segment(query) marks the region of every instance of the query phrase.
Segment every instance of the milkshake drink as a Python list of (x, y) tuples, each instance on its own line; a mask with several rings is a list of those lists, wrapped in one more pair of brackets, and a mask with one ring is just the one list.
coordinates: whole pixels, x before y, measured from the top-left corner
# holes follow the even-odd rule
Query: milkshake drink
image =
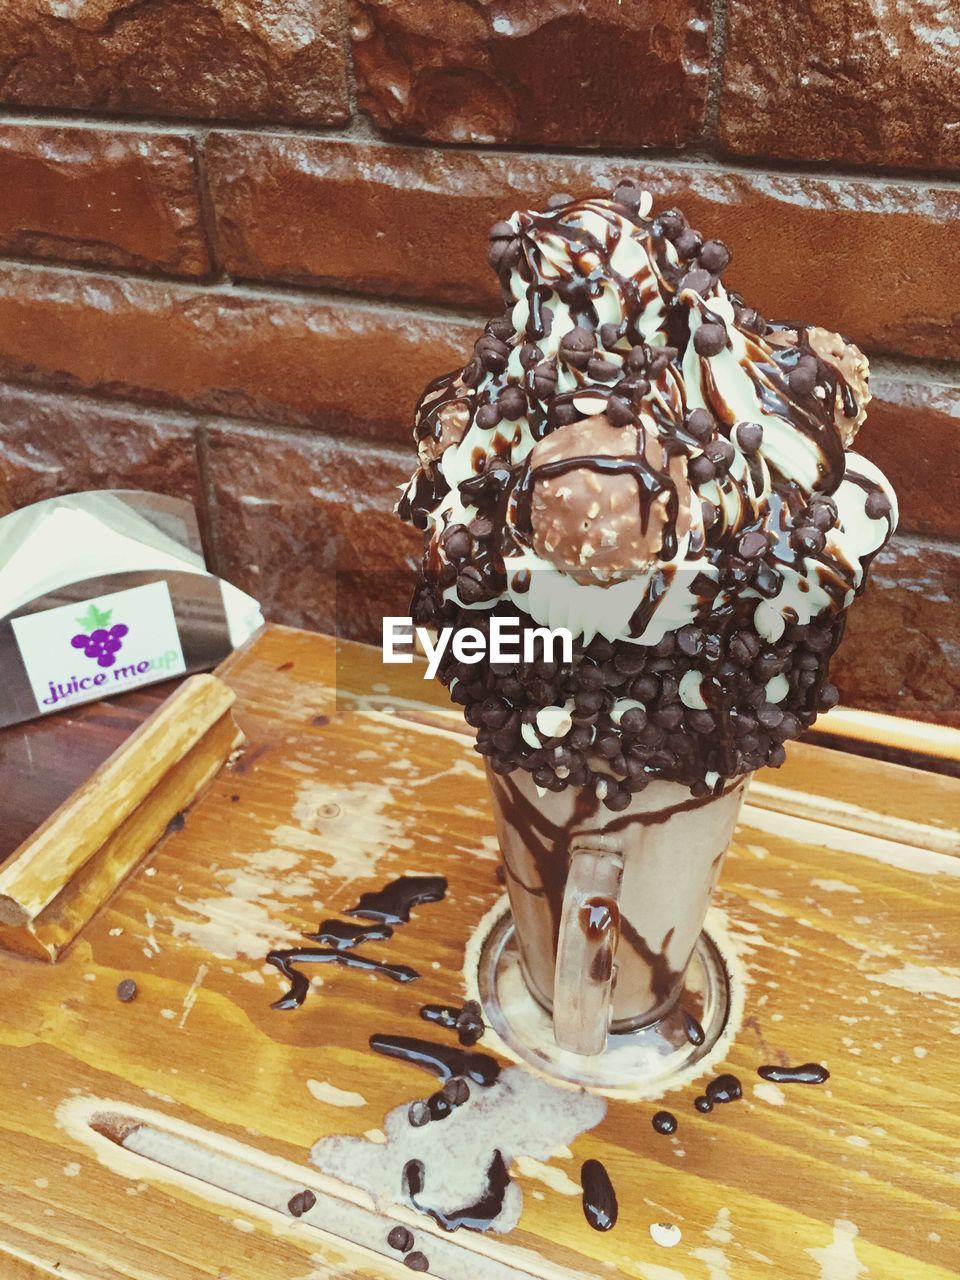
[(398, 512), (424, 531), (425, 552), (412, 606), (417, 624), (490, 633), (493, 618), (517, 618), (522, 638), (541, 628), (566, 628), (574, 638), (570, 661), (544, 651), (530, 662), (468, 661), (447, 646), (438, 673), (477, 734), (476, 748), (486, 758), (524, 975), (533, 995), (553, 1013), (557, 1043), (581, 1053), (600, 1051), (609, 1019), (619, 1028), (657, 1018), (676, 1000), (750, 773), (784, 762), (785, 745), (838, 700), (827, 667), (870, 561), (896, 527), (896, 497), (880, 470), (850, 448), (869, 403), (867, 359), (839, 335), (804, 323), (768, 321), (721, 283), (731, 255), (722, 241), (702, 237), (675, 208), (652, 214), (650, 195), (626, 181), (606, 198), (553, 197), (543, 212), (519, 212), (492, 227), (489, 257), (502, 285), (505, 311), (488, 323), (465, 367), (435, 380), (420, 399), (415, 430), (419, 461)]

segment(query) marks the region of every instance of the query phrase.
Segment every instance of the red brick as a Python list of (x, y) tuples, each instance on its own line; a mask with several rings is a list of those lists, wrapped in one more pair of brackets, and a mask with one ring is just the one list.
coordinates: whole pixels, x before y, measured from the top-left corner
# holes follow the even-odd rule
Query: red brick
[(834, 660), (831, 672), (845, 703), (873, 710), (960, 726), (960, 608), (960, 548), (955, 544), (937, 543), (899, 537), (875, 559), (866, 593), (850, 611), (845, 637)]
[(469, 0), (353, 0), (353, 44), (359, 103), (381, 127), (407, 136), (454, 142), (517, 142), (584, 147), (631, 148), (655, 144), (684, 145), (699, 135), (706, 103), (711, 8), (707, 0), (656, 0), (619, 5), (609, 0), (512, 0), (490, 7)]
[(908, 371), (897, 377), (879, 373), (870, 380), (874, 399), (868, 411), (868, 418), (856, 445), (894, 480), (899, 497), (901, 529), (927, 535), (960, 539), (960, 387), (917, 378), (911, 379)]
[(69, 4), (52, 4), (47, 0), (16, 0), (0, 7), (0, 83), (4, 102), (31, 107), (61, 107), (166, 117), (228, 118), (325, 124), (341, 121), (348, 115), (345, 58), (339, 0), (134, 0), (74, 0)]
[(409, 441), (414, 405), (425, 384), (440, 372), (464, 363), (477, 327), (410, 311), (361, 306), (350, 300), (329, 302), (97, 275), (46, 268), (10, 267), (0, 272), (0, 377), (35, 385), (91, 391), (113, 397), (281, 423), (325, 427), (335, 432)]
[(0, 124), (0, 188), (5, 194), (0, 206), (0, 251), (10, 256), (44, 258), (189, 276), (204, 276), (211, 268), (204, 237), (192, 139), (181, 136), (101, 129)]
[(590, 158), (425, 149), (334, 140), (227, 133), (209, 139), (208, 163), (229, 270), (240, 277), (335, 284), (348, 289), (488, 308), (498, 307), (498, 284), (486, 261), (486, 232), (493, 220), (558, 190), (585, 193), (609, 190), (624, 173), (634, 174), (654, 192), (657, 208), (679, 202), (696, 226), (725, 240), (735, 252), (727, 281), (767, 315), (798, 317), (842, 331), (868, 349), (940, 358), (960, 357), (960, 329), (954, 292), (946, 285), (945, 265), (955, 257), (960, 195), (955, 189), (894, 181), (774, 174), (681, 163), (619, 162)]
[(103, 488), (138, 488), (198, 501), (200, 486), (192, 420), (135, 412), (85, 399), (48, 395), (0, 384), (0, 514), (52, 497), (68, 493)]
[(872, 166), (960, 168), (960, 131), (957, 127), (957, 105), (960, 101), (959, 10), (941, 0), (913, 0), (908, 4), (891, 4), (886, 0), (821, 0), (801, 5), (794, 0), (729, 0), (719, 127), (720, 144), (738, 154)]
[(252, 429), (217, 427), (208, 432), (208, 455), (219, 528), (222, 574), (259, 599), (268, 619), (378, 643), (384, 614), (407, 615), (422, 535), (399, 522), (393, 513), (398, 485), (410, 475), (411, 457), (400, 451), (314, 436), (266, 433)]

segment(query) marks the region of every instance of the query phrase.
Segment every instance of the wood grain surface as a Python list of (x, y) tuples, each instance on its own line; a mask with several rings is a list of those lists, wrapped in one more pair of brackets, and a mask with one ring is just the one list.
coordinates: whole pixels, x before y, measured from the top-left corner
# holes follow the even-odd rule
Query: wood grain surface
[[(420, 1004), (463, 1001), (464, 942), (501, 895), (482, 771), (456, 719), (416, 668), (381, 667), (376, 651), (273, 627), (223, 667), (248, 745), (54, 966), (0, 955), (0, 1278), (61, 1277), (85, 1280), (279, 1280), (404, 1276), (410, 1273), (385, 1242), (362, 1248), (339, 1238), (335, 1211), (324, 1229), (255, 1200), (266, 1170), (283, 1185), (329, 1190), (306, 1156), (321, 1135), (377, 1133), (388, 1110), (430, 1091), (424, 1074), (371, 1053), (371, 1032), (425, 1033)], [(722, 1065), (743, 1080), (744, 1099), (701, 1116), (691, 1106), (704, 1081), (668, 1093), (662, 1104), (610, 1100), (604, 1121), (543, 1167), (515, 1173), (525, 1198), (520, 1225), (507, 1236), (447, 1235), (416, 1217), (417, 1246), (429, 1257), (453, 1246), (466, 1277), (497, 1264), (502, 1276), (631, 1276), (644, 1280), (945, 1280), (957, 1271), (960, 957), (957, 952), (960, 782), (805, 746), (748, 801), (721, 883), (717, 903), (747, 976), (745, 1016)], [(284, 1014), (269, 1009), (285, 985), (262, 958), (355, 903), (357, 895), (405, 871), (447, 875), (450, 893), (366, 952), (419, 969), (420, 981), (400, 986), (379, 976), (323, 966), (302, 1009)], [(237, 1179), (232, 1193), (133, 1154), (89, 1128), (88, 1118), (110, 1113), (114, 1136), (142, 1117), (204, 1150), (227, 1152)], [(591, 1231), (571, 1190), (585, 1158), (603, 1159), (618, 1191), (621, 1219), (609, 1234)], [(824, 1062), (832, 1076), (824, 1087), (765, 1086), (755, 1069), (785, 1060)], [(661, 1104), (681, 1121), (672, 1138), (655, 1134), (649, 1120)], [(674, 1223), (682, 1237), (673, 1249), (654, 1242), (652, 1223)], [(115, 987), (128, 977), (139, 985), (135, 1001), (120, 1003)]]

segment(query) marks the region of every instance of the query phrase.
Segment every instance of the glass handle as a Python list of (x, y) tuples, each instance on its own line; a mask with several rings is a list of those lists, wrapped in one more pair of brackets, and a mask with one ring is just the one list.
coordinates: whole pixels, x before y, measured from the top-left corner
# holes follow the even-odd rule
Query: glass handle
[(560, 1048), (585, 1056), (593, 1056), (604, 1051), (609, 1030), (611, 1000), (616, 975), (615, 958), (620, 935), (619, 896), (623, 870), (622, 858), (612, 852), (580, 848), (573, 851), (569, 864), (560, 927), (554, 984), (553, 1019), (555, 1041)]

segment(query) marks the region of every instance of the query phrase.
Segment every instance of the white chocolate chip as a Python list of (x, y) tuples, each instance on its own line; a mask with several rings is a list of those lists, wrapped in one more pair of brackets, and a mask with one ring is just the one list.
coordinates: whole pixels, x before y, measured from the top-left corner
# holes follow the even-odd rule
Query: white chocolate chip
[(532, 724), (526, 723), (521, 724), (521, 736), (528, 745), (535, 750), (538, 750), (542, 744)]
[(707, 704), (703, 697), (702, 690), (702, 679), (700, 673), (695, 670), (688, 670), (679, 682), (679, 698), (684, 705), (692, 709), (707, 709)]
[(562, 737), (568, 733), (572, 726), (571, 712), (574, 706), (573, 701), (569, 701), (563, 706), (547, 706), (540, 709), (536, 716), (536, 725), (541, 734), (548, 738)]
[(789, 681), (785, 674), (779, 674), (767, 681), (765, 687), (765, 696), (767, 701), (771, 703), (778, 703), (785, 698), (789, 690)]

